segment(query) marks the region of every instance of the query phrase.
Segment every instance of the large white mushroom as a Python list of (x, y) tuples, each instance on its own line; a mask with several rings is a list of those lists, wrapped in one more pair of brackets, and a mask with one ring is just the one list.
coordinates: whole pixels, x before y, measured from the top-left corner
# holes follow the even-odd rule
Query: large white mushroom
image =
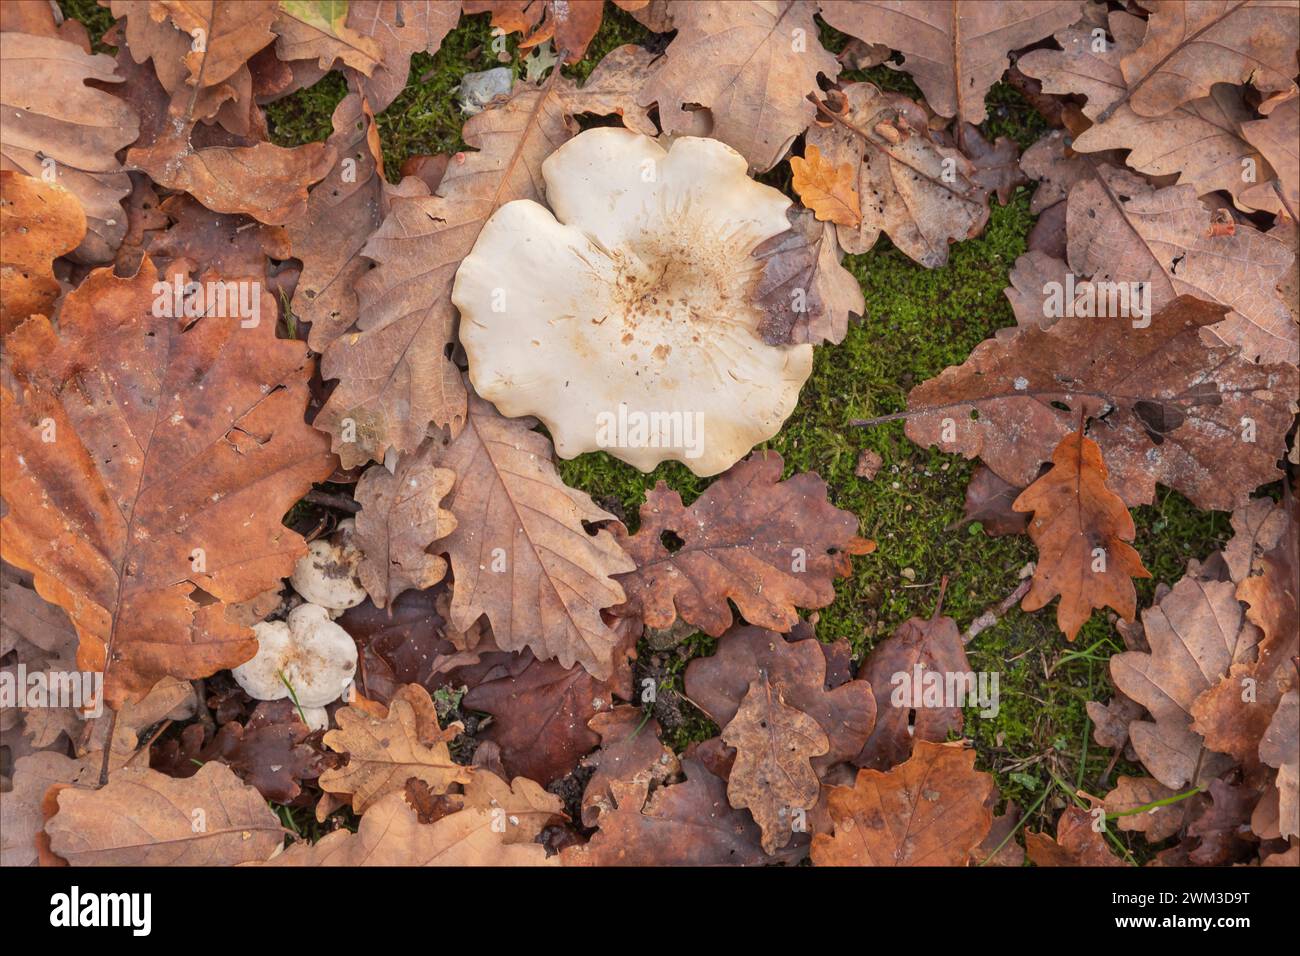
[(647, 472), (663, 460), (680, 460), (702, 477), (723, 471), (781, 428), (811, 370), (812, 346), (767, 346), (755, 332), (764, 315), (752, 296), (762, 267), (750, 254), (761, 242), (788, 229), (787, 197), (747, 177), (745, 158), (720, 141), (690, 137), (676, 139), (667, 151), (653, 139), (618, 128), (598, 128), (581, 133), (553, 153), (542, 166), (550, 209), (526, 199), (506, 203), (487, 221), (456, 275), (452, 298), (461, 314), (460, 334), (475, 389), (508, 416), (535, 415), (547, 425), (561, 458), (603, 449)]
[(363, 602), (367, 595), (357, 576), (362, 554), (353, 542), (356, 521), (349, 518), (341, 522), (333, 535), (312, 541), (308, 546), (308, 552), (297, 561), (289, 579), (294, 589), (306, 602), (328, 609), (332, 617)]
[(311, 604), (303, 604), (293, 610), (285, 621), (262, 622), (252, 626), (259, 643), (257, 654), (249, 661), (234, 668), (232, 673), (239, 685), (252, 697), (259, 700), (275, 700), (293, 696), (302, 709), (319, 708), (336, 700), (343, 694), (354, 677), (358, 659), (356, 646), (350, 635), (331, 619), (327, 609)]

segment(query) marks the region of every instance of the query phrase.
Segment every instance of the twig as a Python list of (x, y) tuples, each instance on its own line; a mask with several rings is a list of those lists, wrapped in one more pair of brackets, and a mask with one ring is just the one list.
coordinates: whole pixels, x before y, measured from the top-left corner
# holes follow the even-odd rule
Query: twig
[(962, 636), (963, 644), (968, 644), (984, 630), (996, 624), (1028, 591), (1032, 584), (1032, 579), (1026, 579), (1009, 595), (996, 605), (987, 609), (973, 621)]
[(306, 493), (303, 499), (311, 503), (344, 511), (355, 514), (361, 510), (361, 506), (353, 499), (344, 495), (313, 489)]

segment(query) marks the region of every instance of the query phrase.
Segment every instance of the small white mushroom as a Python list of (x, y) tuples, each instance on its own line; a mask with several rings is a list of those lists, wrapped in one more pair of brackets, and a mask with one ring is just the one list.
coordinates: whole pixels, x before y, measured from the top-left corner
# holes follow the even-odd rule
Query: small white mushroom
[(352, 542), (352, 535), (355, 525), (354, 519), (345, 519), (328, 539), (317, 539), (309, 544), (308, 553), (297, 561), (290, 578), (293, 589), (309, 603), (337, 612), (360, 604), (367, 596), (356, 574), (362, 555)]
[(586, 130), (555, 151), (541, 166), (549, 209), (528, 199), (506, 203), (491, 216), (456, 274), (451, 299), (461, 313), (461, 338), (475, 390), (508, 417), (536, 416), (545, 422), (563, 459), (601, 449), (647, 472), (664, 460), (679, 460), (701, 476), (719, 474), (781, 428), (812, 368), (812, 345), (770, 346), (757, 333), (766, 312), (754, 299), (763, 264), (751, 254), (760, 243), (789, 229), (786, 196), (747, 177), (745, 158), (720, 141), (693, 137), (676, 138), (668, 150), (652, 139), (617, 127)]
[(331, 619), (325, 608), (312, 604), (303, 604), (292, 611), (286, 621), (263, 622), (252, 626), (260, 645), (257, 654), (249, 661), (233, 669), (232, 673), (239, 685), (252, 697), (259, 700), (278, 700), (292, 695), (304, 710), (321, 707), (339, 698), (352, 680), (357, 666), (357, 648), (351, 636)]

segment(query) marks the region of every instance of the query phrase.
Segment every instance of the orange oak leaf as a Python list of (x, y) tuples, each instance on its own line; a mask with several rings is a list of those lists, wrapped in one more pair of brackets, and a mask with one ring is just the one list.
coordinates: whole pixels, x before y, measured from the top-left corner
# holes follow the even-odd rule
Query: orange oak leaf
[(918, 740), (911, 758), (889, 771), (859, 770), (853, 787), (835, 786), (829, 787), (828, 810), (834, 833), (819, 832), (813, 836), (811, 855), (816, 866), (964, 866), (990, 830), (993, 818), (990, 806), (995, 790), (992, 776), (974, 770), (975, 752), (959, 743), (943, 744)]
[(1029, 858), (1036, 866), (1117, 866), (1122, 864), (1107, 844), (1104, 833), (1094, 828), (1094, 816), (1078, 806), (1070, 806), (1063, 811), (1057, 823), (1057, 834), (1055, 839), (1045, 833), (1025, 832), (1026, 850)]
[(793, 174), (793, 186), (803, 204), (814, 212), (818, 220), (856, 227), (862, 220), (853, 167), (848, 162), (836, 166), (824, 158), (816, 145), (808, 144), (804, 157), (791, 157), (790, 163)]
[(1130, 544), (1136, 534), (1132, 517), (1122, 499), (1106, 486), (1107, 472), (1099, 446), (1078, 431), (1064, 438), (1053, 453), (1051, 470), (1023, 491), (1013, 504), (1014, 511), (1034, 513), (1027, 532), (1040, 552), (1031, 588), (1021, 603), (1025, 611), (1038, 610), (1060, 594), (1056, 623), (1071, 641), (1096, 607), (1110, 606), (1126, 621), (1132, 621), (1136, 612), (1136, 592), (1131, 578), (1151, 576)]
[(157, 275), (148, 257), (135, 277), (118, 278), (108, 269), (96, 270), (64, 301), (58, 332), (46, 318), (29, 320), (6, 338), (11, 377), (2, 392), (3, 475), (0, 484), (9, 511), (1, 522), (4, 559), (34, 572), (37, 592), (67, 610), (79, 635), (78, 667), (105, 673), (105, 698), (113, 708), (146, 692), (162, 675), (196, 679), (250, 659), (257, 647), (251, 631), (225, 618), (226, 608), (280, 585), (306, 544), (279, 520), (289, 507), (336, 466), (325, 440), (302, 420), (309, 393), (303, 345), (275, 338), (275, 302), (264, 290), (244, 304), (259, 307), (255, 318), (173, 318), (173, 285), (156, 286)]
[(8, 170), (0, 172), (0, 335), (6, 334), (33, 313), (53, 317), (55, 303), (62, 290), (52, 271), (53, 260), (77, 248), (86, 233), (86, 217), (76, 197), (65, 188)]

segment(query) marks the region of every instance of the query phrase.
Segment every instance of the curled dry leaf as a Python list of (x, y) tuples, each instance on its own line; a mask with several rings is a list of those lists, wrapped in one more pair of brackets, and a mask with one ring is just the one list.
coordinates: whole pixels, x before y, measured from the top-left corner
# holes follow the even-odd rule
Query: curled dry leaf
[(125, 234), (127, 223), (120, 202), (131, 190), (130, 180), (115, 154), (133, 142), (139, 133), (139, 118), (132, 107), (104, 90), (86, 85), (90, 81), (108, 84), (121, 83), (112, 58), (104, 54), (90, 55), (73, 43), (52, 37), (5, 31), (0, 34), (0, 163), (4, 168), (40, 178), (53, 173), (55, 182), (76, 196), (85, 213), (87, 234), (74, 254), (87, 264), (109, 262)]
[(181, 780), (144, 768), (123, 768), (111, 773), (107, 785), (95, 791), (69, 785), (54, 792), (58, 810), (45, 824), (51, 852), (73, 866), (224, 866), (265, 860), (281, 845), (284, 831), (277, 817), (256, 789), (241, 782), (231, 769), (217, 762), (205, 764), (194, 776)]
[(1126, 621), (1132, 621), (1136, 611), (1136, 592), (1131, 578), (1151, 576), (1130, 543), (1135, 537), (1135, 524), (1123, 500), (1106, 485), (1107, 472), (1099, 446), (1079, 431), (1066, 436), (1053, 453), (1051, 470), (1024, 490), (1013, 504), (1013, 510), (1034, 513), (1027, 530), (1039, 553), (1031, 588), (1022, 601), (1024, 611), (1038, 610), (1058, 595), (1057, 624), (1070, 641), (1096, 607), (1110, 606)]
[(912, 757), (888, 772), (860, 769), (853, 786), (830, 786), (827, 801), (833, 833), (819, 832), (813, 836), (811, 855), (816, 866), (964, 866), (989, 832), (993, 818), (989, 806), (995, 791), (992, 776), (974, 770), (975, 752), (959, 743), (943, 744), (917, 740)]
[(458, 433), (465, 426), (467, 398), (460, 371), (446, 354), (454, 341), (455, 313), (450, 301), (453, 279), (462, 259), (470, 252), (484, 223), (499, 206), (516, 199), (540, 200), (541, 163), (577, 130), (573, 115), (622, 113), (628, 126), (644, 131), (646, 120), (632, 101), (633, 79), (651, 55), (636, 48), (624, 47), (610, 53), (580, 89), (556, 70), (542, 88), (520, 82), (504, 103), (470, 117), (461, 134), (474, 151), (456, 155), (442, 179), (437, 196), (395, 198), (386, 218), (361, 251), (378, 266), (357, 283), (361, 317), (355, 330), (340, 335), (324, 350), (321, 369), (324, 378), (340, 381), (314, 423), (330, 433), (345, 468), (384, 457), (389, 448), (412, 452), (423, 440), (430, 422)]
[[(1032, 326), (978, 345), (963, 365), (951, 367), (909, 393), (908, 438), (981, 459), (1004, 480), (1022, 487), (1031, 483), (1060, 440), (1076, 428), (1081, 411), (1086, 419), (1105, 415), (1106, 428), (1094, 432), (1109, 472), (1109, 485), (1130, 507), (1153, 502), (1157, 482), (1185, 494), (1197, 507), (1230, 509), (1246, 499), (1253, 488), (1279, 477), (1277, 465), (1292, 418), (1297, 382), (1296, 368), (1283, 364), (1252, 366), (1227, 346), (1206, 344), (1199, 330), (1222, 319), (1225, 308), (1183, 296), (1155, 314), (1144, 328), (1127, 319), (1065, 316), (1046, 330)], [(1242, 419), (1255, 423), (1254, 442), (1242, 441)]]
[(1114, 40), (1097, 43), (1089, 25), (1082, 23), (1055, 34), (1062, 51), (1035, 50), (1022, 57), (1017, 64), (1024, 73), (1041, 80), (1045, 93), (1085, 95), (1084, 115), (1095, 122), (1106, 111), (1106, 121), (1095, 123), (1071, 140), (1070, 149), (1084, 154), (1110, 150), (1128, 150), (1127, 165), (1152, 177), (1178, 174), (1178, 184), (1192, 186), (1197, 197), (1221, 189), (1230, 193), (1241, 208), (1250, 208), (1242, 199), (1254, 180), (1243, 175), (1247, 162), (1256, 166), (1260, 181), (1269, 178), (1270, 170), (1245, 137), (1243, 122), (1255, 117), (1240, 89), (1220, 83), (1203, 96), (1158, 116), (1140, 115), (1125, 100), (1127, 88), (1121, 67), (1122, 61), (1136, 49), (1147, 26), (1140, 18), (1119, 10), (1109, 16), (1109, 28)]
[(727, 793), (732, 807), (749, 809), (763, 834), (761, 844), (765, 852), (771, 853), (787, 844), (793, 835), (797, 820), (816, 804), (821, 784), (809, 759), (828, 753), (829, 739), (816, 720), (785, 703), (779, 690), (760, 670), (730, 722), (722, 729), (721, 740), (737, 752), (728, 780)]
[(980, 465), (975, 470), (967, 487), (964, 508), (964, 521), (979, 522), (986, 533), (994, 537), (1024, 533), (1028, 526), (1028, 515), (1012, 510), (1012, 505), (1023, 489), (1005, 481), (985, 465)]
[(0, 335), (5, 335), (32, 314), (54, 317), (54, 305), (62, 291), (52, 271), (53, 260), (77, 248), (86, 232), (86, 217), (76, 197), (65, 188), (8, 170), (0, 172), (0, 316)]
[(944, 117), (956, 116), (967, 123), (980, 124), (986, 119), (985, 95), (1008, 67), (1008, 52), (1027, 46), (1077, 21), (1082, 7), (1080, 0), (1013, 0), (995, 3), (974, 0), (822, 0), (821, 15), (832, 26), (867, 43), (879, 43), (905, 54), (900, 68), (911, 74), (933, 110)]
[(834, 80), (841, 64), (817, 42), (818, 28), (812, 17), (817, 5), (807, 0), (779, 0), (773, 3), (673, 4), (671, 12), (675, 37), (642, 88), (637, 101), (644, 105), (658, 103), (660, 120), (667, 134), (695, 134), (694, 108), (706, 107), (712, 122), (710, 135), (732, 146), (748, 160), (751, 170), (762, 173), (779, 163), (793, 140), (810, 125), (816, 110), (807, 97), (818, 92), (818, 74)]
[(385, 607), (407, 589), (429, 589), (444, 577), (448, 565), (442, 557), (426, 552), (432, 542), (451, 533), (457, 525), (453, 514), (439, 506), (457, 478), (452, 471), (434, 466), (435, 442), (429, 441), (413, 454), (400, 456), (394, 473), (378, 463), (367, 470), (356, 484), (355, 497), (362, 509), (356, 517), (356, 545), (363, 554), (358, 570), (360, 581), (377, 606)]
[(564, 669), (579, 663), (599, 679), (607, 679), (614, 671), (615, 632), (601, 619), (600, 609), (623, 603), (624, 592), (613, 576), (635, 567), (607, 529), (590, 534), (583, 523), (613, 520), (583, 492), (564, 486), (553, 464), (550, 441), (532, 430), (532, 419), (503, 419), (490, 404), (471, 394), (468, 420), (461, 433), (434, 456), (435, 465), (454, 471), (457, 480), (444, 504), (458, 520), (453, 530), (435, 546), (448, 554), (456, 581), (451, 607), (452, 626), (463, 631), (485, 614), (501, 650), (531, 648), (540, 660), (556, 658)]
[[(1138, 49), (1123, 59), (1123, 73), (1129, 89), (1124, 101), (1139, 115), (1159, 116), (1184, 103), (1209, 95), (1213, 83), (1251, 83), (1263, 93), (1295, 89), (1296, 49), (1300, 42), (1300, 7), (1292, 0), (1243, 0), (1239, 3), (1214, 0), (1155, 0), (1145, 5), (1151, 12), (1144, 41)], [(1117, 103), (1108, 108), (1107, 114), (1118, 108)]]
[(348, 754), (347, 766), (328, 769), (319, 776), (320, 787), (326, 792), (350, 795), (353, 811), (362, 813), (388, 795), (402, 792), (407, 780), (414, 777), (424, 782), (436, 794), (446, 793), (451, 784), (468, 782), (471, 770), (453, 762), (447, 744), (463, 729), (457, 723), (444, 730), (439, 727), (436, 711), (427, 690), (417, 685), (406, 685), (395, 694), (384, 717), (377, 717), (365, 709), (353, 706), (340, 709), (334, 716), (338, 729), (327, 732), (323, 742), (334, 751)]
[(3, 495), (10, 508), (2, 523), (4, 559), (35, 572), (37, 591), (69, 612), (79, 636), (78, 667), (105, 673), (105, 698), (113, 708), (146, 692), (160, 677), (200, 678), (249, 659), (257, 648), (249, 630), (225, 619), (226, 607), (265, 592), (289, 572), (306, 545), (279, 518), (317, 481), (328, 477), (335, 463), (324, 439), (301, 420), (308, 399), (304, 349), (300, 343), (275, 339), (275, 302), (263, 291), (258, 325), (247, 329), (239, 318), (206, 317), (185, 326), (154, 301), (173, 306), (170, 289), (160, 297), (154, 288), (157, 275), (147, 257), (136, 277), (117, 278), (107, 269), (94, 271), (64, 302), (58, 333), (46, 319), (28, 321), (6, 339), (13, 384), (3, 389)]
[(884, 231), (901, 251), (930, 269), (947, 263), (949, 243), (978, 236), (988, 219), (987, 192), (975, 181), (976, 167), (956, 149), (936, 143), (928, 133), (924, 113), (916, 104), (901, 95), (883, 93), (871, 83), (857, 83), (831, 92), (819, 103), (818, 120), (807, 132), (808, 145), (817, 147), (827, 162), (836, 168), (848, 163), (855, 171), (856, 189), (861, 201), (861, 224), (837, 227), (840, 244), (850, 253), (866, 253)]
[(378, 112), (387, 108), (407, 84), (411, 55), (418, 52), (435, 54), (449, 31), (455, 27), (460, 17), (461, 5), (457, 0), (352, 0), (348, 5), (346, 25), (349, 30), (374, 41), (380, 49), (380, 56), (372, 72), (359, 78), (360, 88), (373, 109)]
[(1057, 821), (1057, 834), (1055, 840), (1047, 834), (1027, 831), (1025, 836), (1027, 855), (1036, 866), (1119, 866), (1121, 862), (1108, 847), (1104, 833), (1094, 828), (1094, 815), (1077, 806), (1068, 806)]
[[(641, 511), (641, 527), (635, 535), (619, 534), (637, 570), (618, 578), (629, 602), (614, 613), (642, 618), (648, 627), (663, 629), (672, 625), (677, 616), (716, 637), (722, 634), (734, 621), (727, 600), (733, 600), (748, 623), (788, 632), (798, 620), (796, 608), (822, 608), (834, 600), (833, 580), (851, 573), (850, 554), (869, 553), (875, 545), (856, 536), (858, 517), (829, 505), (825, 483), (814, 473), (802, 473), (780, 482), (783, 462), (779, 454), (760, 451), (734, 466), (687, 509), (678, 494), (661, 482), (649, 493)], [(665, 533), (678, 535), (683, 543), (673, 552), (662, 542)]]

